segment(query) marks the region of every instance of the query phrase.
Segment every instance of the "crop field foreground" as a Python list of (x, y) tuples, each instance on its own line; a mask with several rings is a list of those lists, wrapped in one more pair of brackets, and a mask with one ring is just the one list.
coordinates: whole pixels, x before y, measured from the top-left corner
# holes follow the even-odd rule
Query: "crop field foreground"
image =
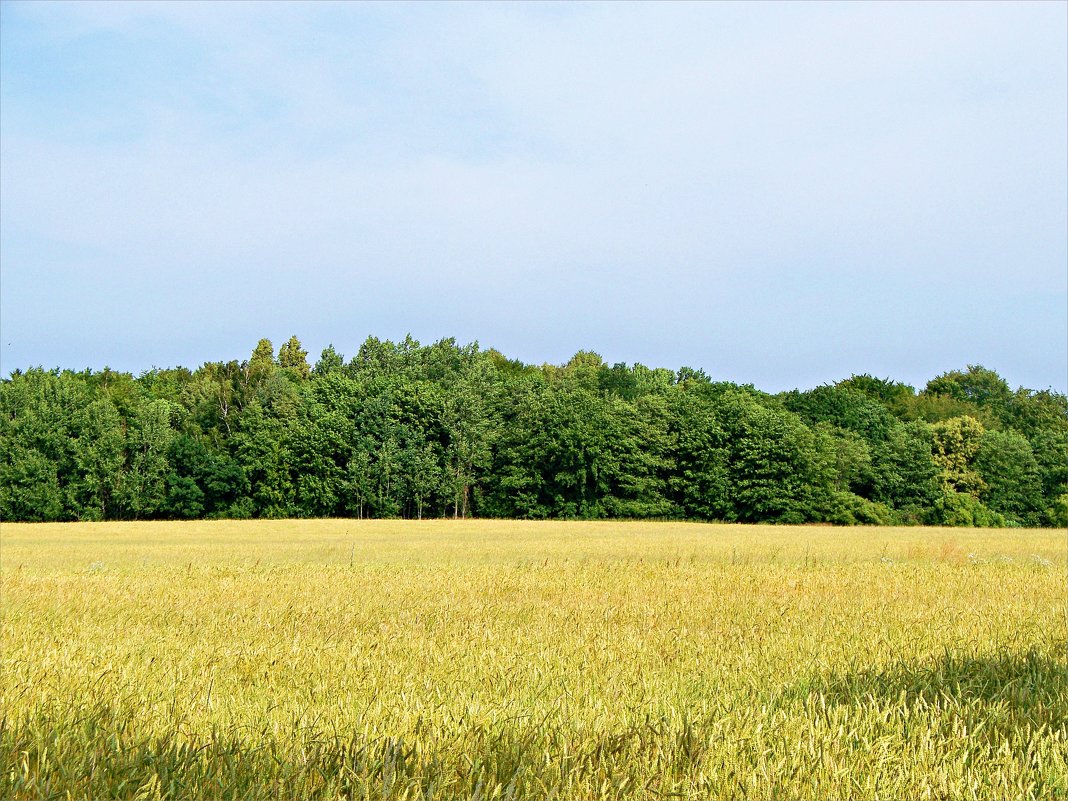
[(328, 520), (170, 523), (4, 524), (0, 530), (2, 629), (0, 656), (0, 798), (844, 798), (1068, 798), (1067, 546), (1064, 531), (732, 526), (673, 523)]

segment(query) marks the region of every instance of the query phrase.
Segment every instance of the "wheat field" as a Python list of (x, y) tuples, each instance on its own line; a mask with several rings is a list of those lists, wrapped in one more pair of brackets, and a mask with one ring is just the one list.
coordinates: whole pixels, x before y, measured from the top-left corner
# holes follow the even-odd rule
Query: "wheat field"
[(5, 525), (1, 526), (0, 798), (353, 798), (1055, 798), (1068, 796), (1068, 548), (1063, 531), (736, 526), (671, 523), (337, 520)]

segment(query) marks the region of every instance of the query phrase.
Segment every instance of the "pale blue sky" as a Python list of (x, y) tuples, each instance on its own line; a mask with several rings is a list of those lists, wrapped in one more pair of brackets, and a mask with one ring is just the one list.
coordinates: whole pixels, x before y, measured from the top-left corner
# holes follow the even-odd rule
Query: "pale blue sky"
[(280, 342), (295, 332), (315, 357), (328, 342), (350, 357), (365, 337), (474, 340), (529, 362), (562, 362), (579, 349), (595, 349), (608, 360), (703, 368), (712, 376), (774, 390), (818, 385), (865, 371), (921, 385), (938, 373), (978, 362), (997, 370), (1013, 384), (1068, 391), (1068, 3), (339, 4), (4, 2), (0, 6), (0, 355), (3, 373), (33, 365), (131, 370), (247, 357), (260, 336)]

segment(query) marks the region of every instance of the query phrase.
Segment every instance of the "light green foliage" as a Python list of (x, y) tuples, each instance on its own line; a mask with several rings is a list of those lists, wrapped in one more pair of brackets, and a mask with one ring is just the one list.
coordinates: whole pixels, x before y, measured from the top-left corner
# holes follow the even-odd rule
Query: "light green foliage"
[(895, 523), (895, 516), (891, 509), (884, 504), (872, 501), (849, 492), (836, 491), (832, 496), (828, 511), (823, 515), (828, 522), (841, 525), (872, 525), (887, 526)]
[(294, 334), (280, 347), (278, 357), (278, 365), (283, 369), (290, 371), (292, 375), (300, 379), (306, 379), (310, 373), (310, 367), (307, 361), (307, 351), (303, 349), (298, 338)]
[(963, 416), (936, 423), (932, 427), (934, 451), (933, 455), (936, 465), (941, 469), (940, 478), (944, 490), (971, 494), (977, 497), (986, 489), (985, 483), (974, 467), (974, 461), (981, 448), (985, 429), (979, 421), (969, 416)]
[(936, 501), (930, 517), (930, 522), (945, 526), (968, 527), (1000, 527), (1006, 524), (1005, 518), (1000, 514), (986, 507), (973, 495), (946, 488), (941, 497)]
[(986, 427), (993, 428), (999, 424), (997, 419), (988, 411), (967, 400), (962, 400), (946, 395), (934, 395), (921, 393), (903, 410), (902, 419), (910, 421), (924, 421), (930, 423), (936, 423), (963, 416), (969, 416), (979, 421)]
[(247, 367), (250, 373), (254, 374), (258, 373), (263, 374), (269, 373), (275, 364), (274, 350), (273, 345), (268, 338), (263, 338), (258, 341), (251, 357), (247, 364)]
[(1045, 530), (843, 529), (691, 524), (340, 520), (38, 525), (4, 524), (0, 532), (3, 625), (0, 629), (0, 797), (7, 798), (815, 798), (1062, 798), (1068, 795), (1068, 675), (1065, 671), (1063, 533)]

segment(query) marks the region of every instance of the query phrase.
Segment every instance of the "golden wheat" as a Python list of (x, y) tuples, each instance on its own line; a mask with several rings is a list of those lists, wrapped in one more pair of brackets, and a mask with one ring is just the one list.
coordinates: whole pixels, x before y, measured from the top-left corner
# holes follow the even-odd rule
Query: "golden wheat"
[(1068, 795), (1068, 691), (1065, 538), (1059, 531), (788, 527), (654, 523), (315, 521), (13, 525), (0, 529), (2, 616), (0, 700), (0, 796), (17, 798), (518, 797), (891, 797), (926, 798), (1061, 797)]

